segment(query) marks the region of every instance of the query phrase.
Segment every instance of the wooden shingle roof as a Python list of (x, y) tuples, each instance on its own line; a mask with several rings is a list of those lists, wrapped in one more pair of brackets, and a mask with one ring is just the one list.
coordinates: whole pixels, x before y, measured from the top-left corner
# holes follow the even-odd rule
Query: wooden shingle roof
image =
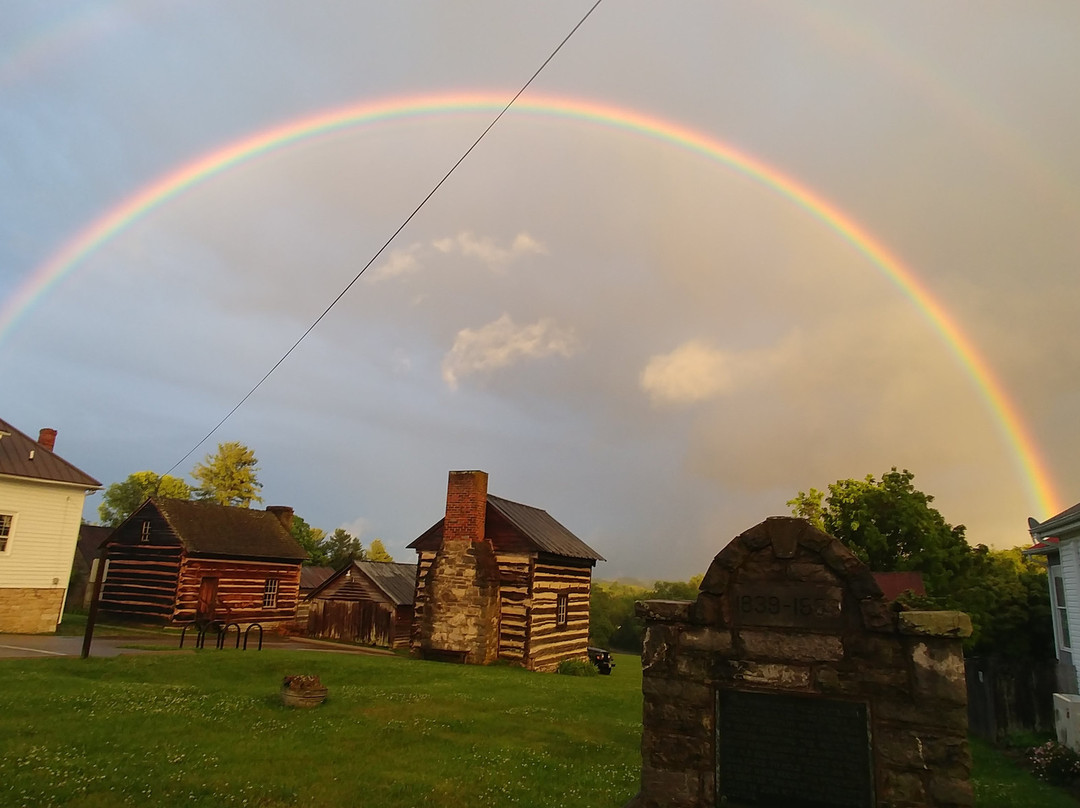
[(149, 502), (156, 507), (187, 552), (224, 557), (277, 559), (301, 561), (309, 556), (283, 525), (278, 516), (270, 512), (206, 502), (163, 498), (152, 498)]
[(0, 419), (0, 475), (5, 475), (51, 482), (69, 484), (88, 489), (96, 489), (101, 487), (101, 483), (62, 458), (54, 452), (41, 446), (37, 441)]

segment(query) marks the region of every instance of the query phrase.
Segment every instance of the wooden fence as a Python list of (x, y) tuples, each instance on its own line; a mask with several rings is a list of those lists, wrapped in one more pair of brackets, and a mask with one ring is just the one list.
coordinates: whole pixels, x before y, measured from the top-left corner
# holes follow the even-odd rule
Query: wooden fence
[(1053, 693), (1060, 692), (1057, 679), (1057, 665), (1053, 659), (1044, 663), (1018, 663), (992, 658), (968, 658), (965, 662), (968, 703), (969, 730), (972, 734), (993, 742), (1001, 741), (1011, 734), (1032, 732), (1047, 734), (1054, 734)]

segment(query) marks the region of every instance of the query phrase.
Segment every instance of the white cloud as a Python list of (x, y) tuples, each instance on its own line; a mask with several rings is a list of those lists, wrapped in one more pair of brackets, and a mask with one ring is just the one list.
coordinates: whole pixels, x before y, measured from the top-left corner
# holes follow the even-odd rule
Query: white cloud
[(421, 265), (417, 257), (422, 245), (418, 244), (413, 244), (406, 248), (392, 251), (387, 261), (375, 267), (371, 273), (372, 280), (377, 281), (414, 273), (420, 269)]
[(639, 377), (640, 386), (648, 394), (655, 405), (687, 405), (729, 394), (765, 377), (798, 355), (799, 339), (794, 335), (774, 347), (737, 353), (715, 348), (701, 340), (689, 340), (669, 353), (651, 357)]
[(476, 258), (492, 267), (498, 267), (506, 264), (514, 259), (527, 254), (542, 254), (546, 252), (545, 248), (527, 233), (522, 232), (517, 235), (509, 247), (501, 247), (490, 237), (476, 237), (471, 231), (461, 231), (456, 236), (435, 240), (432, 246), (437, 250), (445, 254), (456, 253), (466, 257)]
[(350, 522), (340, 525), (340, 527), (356, 538), (363, 540), (364, 535), (370, 530), (371, 524), (369, 520), (363, 517), (358, 517)]
[(522, 359), (557, 355), (567, 357), (576, 352), (577, 336), (572, 328), (561, 328), (552, 319), (544, 318), (530, 325), (517, 326), (506, 313), (498, 319), (477, 329), (463, 329), (458, 332), (453, 346), (444, 359), (442, 366), (443, 379), (451, 389), (457, 389), (459, 377), (474, 373), (489, 371), (509, 366)]

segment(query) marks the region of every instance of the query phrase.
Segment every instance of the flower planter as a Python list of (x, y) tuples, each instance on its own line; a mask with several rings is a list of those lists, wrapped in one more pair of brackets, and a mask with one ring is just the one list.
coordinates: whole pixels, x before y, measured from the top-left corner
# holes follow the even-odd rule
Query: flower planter
[(281, 692), (282, 701), (286, 706), (297, 707), (314, 707), (323, 703), (327, 696), (328, 688), (323, 686), (317, 675), (293, 675), (284, 677)]
[(325, 687), (300, 690), (292, 690), (287, 687), (283, 687), (281, 691), (281, 697), (284, 705), (292, 707), (314, 707), (323, 703), (327, 696), (329, 689)]

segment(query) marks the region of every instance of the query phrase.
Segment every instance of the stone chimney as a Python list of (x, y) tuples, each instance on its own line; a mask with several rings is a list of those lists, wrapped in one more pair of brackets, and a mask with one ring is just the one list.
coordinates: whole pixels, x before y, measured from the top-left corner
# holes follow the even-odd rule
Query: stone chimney
[(424, 658), (482, 664), (494, 662), (498, 655), (499, 596), (499, 571), (493, 547), (485, 535), (488, 475), (481, 471), (452, 471), (449, 475), (442, 544), (426, 574), (424, 589), (425, 599), (420, 624), (420, 648)]
[(57, 430), (52, 428), (42, 428), (39, 433), (39, 437), (37, 441), (38, 445), (47, 450), (53, 451), (57, 434)]
[(289, 506), (266, 506), (265, 511), (274, 515), (277, 517), (285, 529), (291, 533), (293, 523), (294, 509)]

